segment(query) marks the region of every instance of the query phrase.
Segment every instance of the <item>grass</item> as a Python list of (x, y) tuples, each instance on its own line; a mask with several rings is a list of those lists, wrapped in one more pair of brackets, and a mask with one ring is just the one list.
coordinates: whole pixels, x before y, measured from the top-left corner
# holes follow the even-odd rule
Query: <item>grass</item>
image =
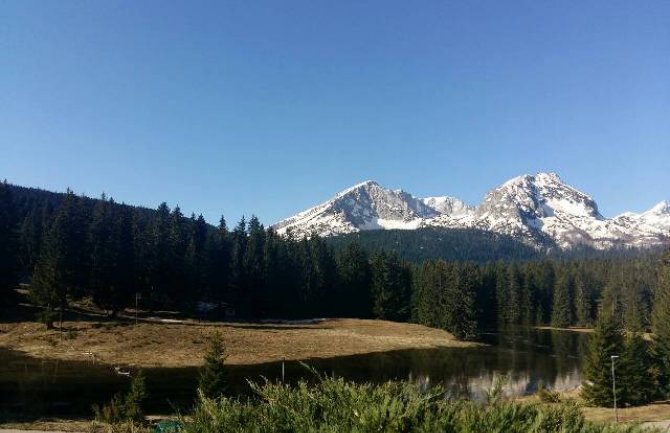
[(347, 355), (412, 348), (467, 347), (475, 344), (458, 341), (448, 332), (415, 324), (373, 320), (349, 319), (328, 319), (311, 323), (215, 323), (199, 324), (195, 322), (173, 323), (155, 323), (141, 322), (136, 326), (130, 321), (97, 321), (89, 319), (84, 321), (65, 321), (63, 334), (57, 330), (46, 331), (43, 325), (30, 321), (0, 323), (0, 347), (21, 351), (35, 357), (66, 360), (79, 360), (94, 356), (98, 362), (149, 367), (200, 366), (209, 336), (220, 330), (226, 342), (227, 364), (253, 364), (285, 359), (290, 360)]

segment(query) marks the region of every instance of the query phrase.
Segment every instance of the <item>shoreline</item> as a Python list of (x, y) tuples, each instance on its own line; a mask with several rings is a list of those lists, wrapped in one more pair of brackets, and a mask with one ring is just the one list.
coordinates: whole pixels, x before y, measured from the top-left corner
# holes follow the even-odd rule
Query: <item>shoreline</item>
[(21, 352), (34, 358), (78, 361), (89, 360), (105, 364), (138, 367), (200, 367), (210, 336), (218, 331), (222, 334), (227, 356), (226, 363), (233, 365), (251, 365), (284, 360), (291, 361), (313, 358), (327, 358), (397, 350), (448, 347), (477, 347), (482, 343), (459, 341), (446, 331), (415, 324), (363, 319), (325, 319), (320, 321), (229, 323), (207, 323), (141, 322), (136, 325), (125, 322), (71, 321), (64, 322), (64, 333), (57, 330), (45, 330), (44, 326), (35, 322), (0, 323), (0, 348)]

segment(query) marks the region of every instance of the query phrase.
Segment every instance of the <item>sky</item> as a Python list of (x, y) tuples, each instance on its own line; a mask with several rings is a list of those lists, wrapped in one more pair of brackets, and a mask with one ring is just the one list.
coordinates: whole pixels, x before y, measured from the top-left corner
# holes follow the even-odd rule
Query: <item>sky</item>
[(163, 201), (216, 223), (222, 214), (231, 223), (254, 213), (267, 225), (326, 200), (340, 190), (366, 179), (419, 196), (452, 195), (476, 205), (490, 189), (519, 174), (556, 171), (566, 182), (593, 196), (605, 216), (647, 209), (670, 195), (670, 1), (515, 1), (277, 0), (239, 1), (55, 1), (3, 0), (0, 4), (0, 178), (15, 184), (63, 192), (67, 187), (95, 198), (104, 192), (118, 201), (155, 208)]

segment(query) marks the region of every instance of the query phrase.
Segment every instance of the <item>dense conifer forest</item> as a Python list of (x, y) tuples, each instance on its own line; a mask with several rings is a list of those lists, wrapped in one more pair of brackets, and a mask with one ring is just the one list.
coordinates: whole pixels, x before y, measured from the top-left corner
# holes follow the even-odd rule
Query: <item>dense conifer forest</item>
[[(239, 319), (341, 316), (411, 321), (449, 330), (462, 339), (474, 339), (482, 329), (493, 329), (499, 326), (548, 324), (558, 327), (594, 325), (599, 308), (607, 310), (618, 324), (631, 331), (646, 331), (652, 326), (652, 307), (658, 276), (659, 253), (629, 255), (557, 257), (551, 258), (505, 238), (496, 240), (498, 246), (475, 258), (461, 252), (469, 250), (487, 250), (487, 234), (459, 231), (453, 233), (424, 231), (412, 237), (391, 232), (371, 235), (375, 242), (361, 241), (366, 235), (327, 241), (316, 236), (308, 238), (281, 237), (253, 216), (229, 227), (223, 216), (216, 228), (206, 223), (202, 216), (184, 216), (179, 208), (162, 203), (155, 211), (119, 204), (103, 196), (95, 200), (72, 193), (58, 194), (4, 184), (0, 189), (0, 283), (5, 304), (11, 303), (12, 290), (18, 282), (29, 283), (31, 299), (44, 307), (45, 323), (51, 323), (55, 312), (77, 299), (88, 298), (112, 315), (134, 304), (138, 295), (142, 309), (174, 309), (200, 315), (205, 304), (214, 318), (224, 318), (225, 305)], [(435, 253), (418, 262), (406, 261), (391, 244), (400, 241), (426, 244)], [(452, 251), (451, 260), (438, 259), (447, 249)]]

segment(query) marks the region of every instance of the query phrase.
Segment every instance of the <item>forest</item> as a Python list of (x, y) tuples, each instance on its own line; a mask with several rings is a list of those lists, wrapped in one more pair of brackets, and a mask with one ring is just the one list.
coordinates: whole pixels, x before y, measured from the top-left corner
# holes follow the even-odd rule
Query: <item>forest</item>
[[(650, 329), (660, 252), (603, 255), (593, 258), (548, 257), (534, 254), (521, 261), (516, 254), (525, 248), (510, 248), (511, 255), (502, 254), (487, 261), (427, 259), (417, 263), (408, 261), (396, 250), (366, 246), (355, 237), (335, 242), (312, 236), (308, 238), (282, 237), (262, 225), (256, 217), (240, 220), (230, 229), (222, 216), (217, 227), (207, 224), (202, 216), (183, 216), (178, 206), (171, 208), (164, 202), (155, 210), (119, 204), (104, 196), (96, 200), (72, 193), (59, 194), (3, 184), (0, 188), (0, 252), (3, 258), (0, 276), (4, 304), (10, 304), (14, 287), (19, 283), (29, 284), (32, 301), (44, 307), (43, 320), (49, 325), (54, 321), (56, 312), (76, 300), (87, 298), (113, 316), (139, 299), (141, 308), (177, 310), (197, 315), (208, 309), (211, 317), (220, 319), (233, 309), (236, 319), (332, 317), (352, 317), (410, 321), (445, 329), (462, 339), (475, 339), (482, 330), (511, 325), (593, 326), (599, 309), (607, 309), (624, 329), (641, 332)], [(464, 250), (474, 235), (456, 233), (443, 243), (453, 251)]]

